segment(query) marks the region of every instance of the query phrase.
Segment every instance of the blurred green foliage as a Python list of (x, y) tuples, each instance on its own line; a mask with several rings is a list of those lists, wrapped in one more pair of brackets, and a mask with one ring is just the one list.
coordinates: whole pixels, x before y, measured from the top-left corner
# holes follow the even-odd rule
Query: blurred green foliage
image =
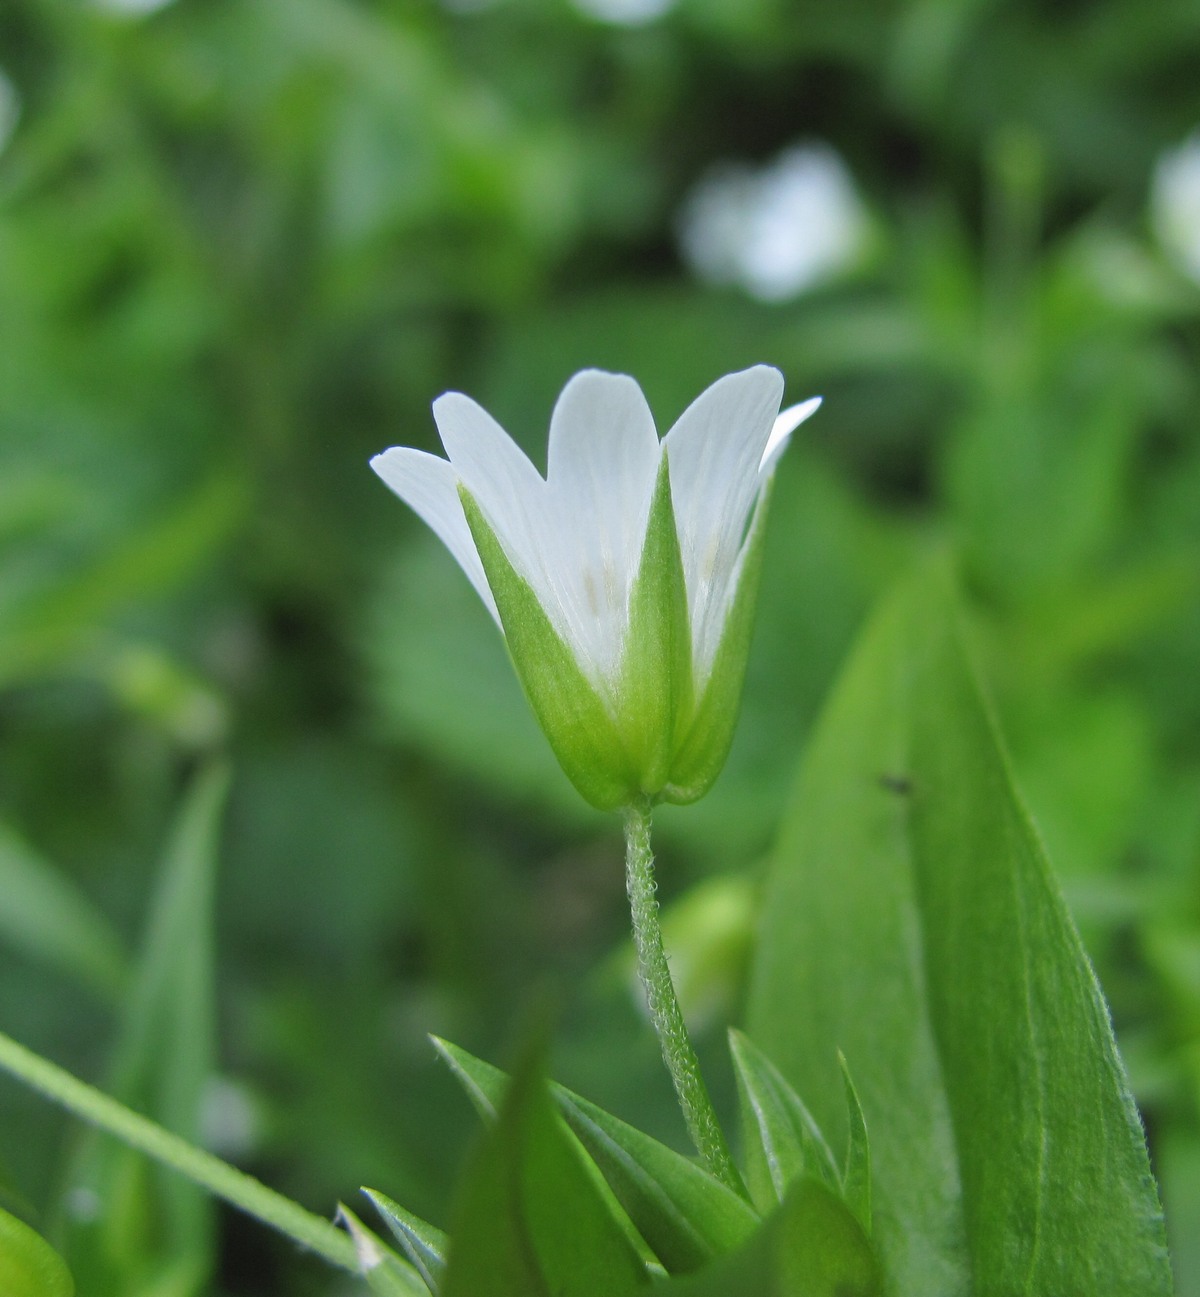
[[(0, 1017), (7, 1031), (87, 1076), (112, 1076), (167, 835), (195, 766), (229, 754), (234, 780), (216, 883), (217, 1080), (205, 1105), (210, 1143), (319, 1211), (368, 1182), (440, 1220), (465, 1140), (463, 1114), (423, 1038), (431, 1029), (495, 1057), (533, 984), (550, 977), (567, 997), (556, 1071), (563, 1081), (678, 1143), (669, 1093), (615, 957), (625, 923), (616, 825), (580, 804), (527, 715), (497, 635), (451, 561), (366, 470), (367, 456), (393, 442), (435, 448), (429, 400), (449, 387), (477, 396), (537, 458), (554, 397), (572, 371), (590, 364), (636, 374), (664, 428), (717, 375), (762, 360), (783, 369), (792, 401), (820, 390), (827, 404), (781, 464), (743, 719), (729, 766), (708, 800), (660, 815), (664, 898), (716, 873), (750, 875), (774, 828), (813, 714), (866, 607), (919, 550), (947, 543), (958, 552), (1018, 775), (1106, 988), (1163, 1183), (1182, 1297), (1200, 1293), (1200, 286), (1156, 239), (1151, 207), (1158, 161), (1200, 125), (1200, 11), (1191, 0), (842, 0), (678, 0), (655, 20), (624, 25), (562, 0), (309, 0), (141, 5), (7, 0), (0, 17), (0, 669)], [(853, 175), (874, 234), (856, 263), (770, 305), (695, 277), (678, 248), (685, 199), (716, 163), (760, 164), (809, 139), (832, 145)], [(0, 1200), (47, 1229), (79, 1209), (77, 1135), (35, 1098), (0, 1086)], [(335, 1293), (337, 1282), (257, 1228), (220, 1214), (216, 1292)], [(674, 939), (718, 961), (705, 977), (737, 995), (740, 942), (695, 906)]]

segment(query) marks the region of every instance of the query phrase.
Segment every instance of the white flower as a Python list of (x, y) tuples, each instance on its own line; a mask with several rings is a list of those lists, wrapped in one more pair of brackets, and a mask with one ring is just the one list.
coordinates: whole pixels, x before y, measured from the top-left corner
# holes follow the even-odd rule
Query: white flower
[(1163, 154), (1157, 164), (1153, 181), (1151, 200), (1153, 221), (1160, 241), (1185, 274), (1200, 283), (1200, 130), (1178, 147)]
[[(446, 393), (433, 404), (434, 416), (449, 460), (407, 447), (390, 448), (370, 461), (377, 474), (433, 528), (459, 562), (504, 633), (527, 693), (567, 773), (594, 804), (621, 805), (642, 794), (687, 801), (705, 790), (725, 757), (744, 666), (744, 645), (722, 672), (718, 662), (730, 657), (731, 626), (748, 642), (747, 615), (733, 616), (741, 589), (752, 585), (761, 527), (751, 521), (790, 433), (820, 405), (817, 397), (778, 414), (784, 383), (777, 370), (761, 365), (720, 379), (697, 398), (660, 442), (645, 398), (633, 378), (588, 369), (572, 377), (552, 412), (546, 478), (481, 406), (460, 393)], [(602, 788), (579, 769), (603, 765)], [(584, 684), (563, 682), (572, 662)]]
[(743, 163), (720, 164), (700, 179), (684, 202), (679, 223), (681, 246), (686, 259), (701, 277), (715, 284), (736, 284), (760, 301), (784, 301), (837, 276), (862, 261), (870, 240), (871, 222), (842, 156), (827, 145), (814, 143), (791, 146), (759, 171)]

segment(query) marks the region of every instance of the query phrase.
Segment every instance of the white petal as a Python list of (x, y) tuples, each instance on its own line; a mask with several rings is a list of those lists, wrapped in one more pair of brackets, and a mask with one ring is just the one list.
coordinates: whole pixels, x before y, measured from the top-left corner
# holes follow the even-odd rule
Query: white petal
[(637, 573), (661, 451), (653, 419), (640, 387), (629, 377), (589, 369), (574, 376), (560, 395), (551, 420), (548, 456), (548, 485), (560, 563), (553, 574), (573, 641), (592, 663), (596, 677), (612, 676), (617, 667), (625, 635), (630, 588)]
[(746, 520), (760, 488), (759, 471), (784, 391), (782, 375), (772, 367), (758, 366), (720, 379), (697, 398), (663, 440), (670, 467), (672, 491), (687, 586), (695, 665), (699, 680), (705, 678), (719, 642), (726, 597), (745, 532)]
[(762, 457), (759, 473), (761, 479), (769, 476), (787, 445), (793, 431), (820, 408), (823, 398), (817, 396), (782, 411), (776, 419)]
[(458, 492), (458, 476), (451, 464), (439, 457), (409, 447), (393, 447), (373, 457), (370, 462), (372, 468), (391, 490), (409, 505), (443, 542), (469, 578), (499, 625), (498, 612), (464, 514)]
[(439, 397), (433, 404), (433, 412), (444, 447), (460, 479), (480, 507), (518, 573), (526, 579), (561, 633), (565, 633), (564, 617), (550, 573), (556, 563), (552, 528), (546, 514), (546, 483), (524, 453), (496, 421), (471, 398), (452, 391)]

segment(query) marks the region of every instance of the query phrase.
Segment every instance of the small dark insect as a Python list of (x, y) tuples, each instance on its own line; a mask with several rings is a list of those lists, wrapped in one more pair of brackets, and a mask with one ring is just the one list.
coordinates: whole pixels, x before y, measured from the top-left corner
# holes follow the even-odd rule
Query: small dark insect
[(901, 796), (907, 796), (911, 794), (913, 787), (912, 782), (907, 776), (888, 774), (884, 773), (878, 776), (879, 785), (886, 790)]

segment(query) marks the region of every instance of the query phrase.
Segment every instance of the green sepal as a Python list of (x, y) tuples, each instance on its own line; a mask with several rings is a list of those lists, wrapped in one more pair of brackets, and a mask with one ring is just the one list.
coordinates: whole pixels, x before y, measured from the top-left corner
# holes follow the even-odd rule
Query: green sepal
[(629, 613), (617, 699), (619, 728), (642, 792), (653, 798), (670, 777), (679, 728), (690, 720), (693, 701), (693, 679), (690, 630), (686, 586), (674, 512), (667, 457), (662, 455), (637, 575), (630, 594)]
[(562, 768), (579, 793), (598, 810), (614, 810), (628, 804), (640, 790), (618, 732), (603, 700), (581, 669), (574, 654), (558, 634), (529, 583), (518, 574), (470, 492), (460, 485), (458, 494), (497, 607), (509, 653), (528, 700)]
[(387, 1224), (409, 1261), (414, 1265), (432, 1294), (437, 1292), (445, 1270), (448, 1236), (441, 1230), (409, 1212), (384, 1194), (365, 1187), (362, 1192), (369, 1198)]
[(803, 1175), (817, 1179), (839, 1193), (843, 1184), (833, 1155), (813, 1115), (771, 1061), (743, 1034), (732, 1028), (728, 1034), (740, 1102), (749, 1189), (757, 1206), (764, 1211), (784, 1200), (791, 1185)]
[(699, 700), (687, 732), (672, 761), (669, 781), (661, 793), (662, 800), (678, 804), (692, 803), (706, 793), (724, 766), (734, 735), (751, 641), (761, 573), (771, 484), (766, 485), (756, 505), (745, 546), (740, 575), (708, 681)]
[(34, 1230), (7, 1212), (0, 1211), (0, 1292), (6, 1297), (73, 1297), (75, 1290), (73, 1279), (64, 1261)]

